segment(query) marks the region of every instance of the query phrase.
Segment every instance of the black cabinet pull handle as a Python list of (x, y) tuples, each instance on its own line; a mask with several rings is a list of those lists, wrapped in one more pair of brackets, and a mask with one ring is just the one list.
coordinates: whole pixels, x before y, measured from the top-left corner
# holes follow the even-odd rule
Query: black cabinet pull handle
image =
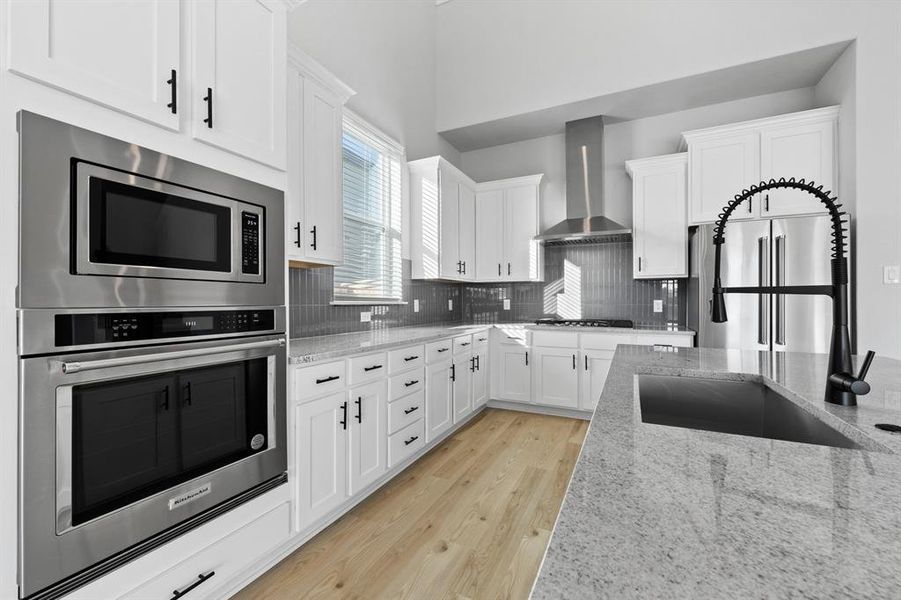
[(166, 83), (170, 85), (170, 103), (167, 104), (167, 107), (170, 108), (172, 114), (177, 114), (177, 73), (175, 69), (171, 69), (170, 79)]
[(206, 581), (213, 577), (216, 573), (215, 571), (211, 571), (205, 574), (200, 574), (197, 576), (197, 580), (188, 586), (180, 590), (174, 590), (170, 600), (176, 600), (182, 597)]
[(475, 357), (476, 363), (476, 370), (479, 371), (480, 371), (480, 355), (478, 355)]
[(483, 341), (487, 341), (487, 338), (483, 337), (479, 338), (478, 337), (478, 341), (482, 342)]
[(375, 370), (381, 369), (383, 365), (378, 364), (380, 365), (373, 365), (368, 367), (364, 367), (364, 372), (369, 372)]
[(575, 370), (577, 369), (576, 362), (576, 356), (574, 353), (572, 356), (572, 369)]
[(407, 362), (418, 359), (419, 357), (418, 355), (415, 355), (413, 356), (406, 357), (403, 359), (406, 363)]
[(460, 260), (458, 260), (457, 265), (457, 272), (458, 274), (462, 274), (462, 261)]
[(410, 381), (405, 383), (404, 385), (405, 387), (409, 387), (417, 384), (418, 382), (419, 384), (419, 380), (412, 380)]
[(213, 126), (213, 92), (212, 88), (207, 87), (207, 94), (203, 99), (207, 105), (207, 117), (202, 121), (207, 124), (207, 127), (211, 129)]
[(465, 274), (466, 274), (466, 261), (462, 261), (462, 273)]
[(748, 212), (749, 214), (752, 213), (752, 208), (753, 198), (749, 198), (748, 201)]
[(295, 244), (297, 248), (301, 247), (301, 225), (298, 221), (294, 227), (296, 234)]
[(642, 258), (640, 257), (638, 257), (638, 271), (640, 272), (642, 269)]
[(183, 388), (183, 406), (192, 406), (192, 398), (191, 383), (187, 382)]
[(362, 397), (358, 397), (358, 398), (355, 402), (355, 403), (357, 407), (357, 412), (356, 419), (358, 423), (362, 423)]
[(339, 422), (342, 426), (345, 431), (347, 428), (347, 412), (348, 404), (346, 400), (342, 405), (342, 414), (343, 412), (342, 420)]
[(461, 347), (465, 347), (471, 344), (471, 342), (461, 342)]
[(317, 226), (314, 225), (312, 229), (311, 228), (312, 241), (311, 246), (313, 250), (317, 250)]
[(451, 367), (451, 375), (450, 377), (451, 381), (455, 381), (456, 379), (455, 364), (452, 364)]
[(437, 349), (438, 354), (439, 353), (442, 353), (448, 351), (449, 348), (444, 347), (446, 348), (441, 348)]
[(589, 363), (588, 365), (589, 360), (589, 356), (586, 354), (585, 353), (584, 360), (584, 366), (586, 371), (590, 370), (589, 369)]
[(419, 406), (415, 406), (408, 409), (405, 409), (404, 412), (406, 414), (410, 414), (413, 412), (414, 412), (419, 409)]
[(412, 436), (409, 440), (405, 440), (403, 444), (408, 445), (412, 443), (418, 439), (420, 437), (418, 436)]
[(769, 212), (770, 208), (769, 207), (769, 196), (770, 195), (766, 194), (764, 203), (765, 205), (765, 211), (768, 212)]
[(525, 365), (528, 366), (529, 362), (529, 354), (527, 350), (525, 353)]
[(475, 357), (471, 357), (469, 360), (470, 364), (470, 370), (471, 372), (475, 372)]
[(509, 277), (512, 274), (511, 269), (511, 264), (512, 263), (508, 262), (507, 267), (507, 273)]
[(163, 401), (160, 407), (161, 410), (168, 411), (169, 409), (169, 403), (170, 389), (168, 385), (166, 385), (163, 390)]
[(324, 378), (318, 379), (316, 379), (316, 384), (321, 384), (333, 381), (340, 379), (340, 376), (335, 375), (337, 376), (332, 376)]
[(498, 276), (501, 276), (502, 274), (502, 267), (501, 263), (498, 263)]

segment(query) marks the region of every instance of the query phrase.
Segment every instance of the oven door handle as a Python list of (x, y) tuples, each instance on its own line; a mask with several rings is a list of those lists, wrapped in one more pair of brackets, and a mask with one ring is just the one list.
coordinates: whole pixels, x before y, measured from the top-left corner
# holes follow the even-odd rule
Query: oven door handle
[(128, 357), (123, 357), (85, 361), (61, 362), (62, 373), (71, 374), (85, 371), (141, 364), (208, 355), (222, 354), (229, 352), (281, 346), (285, 345), (285, 339), (275, 339), (220, 347), (176, 351)]

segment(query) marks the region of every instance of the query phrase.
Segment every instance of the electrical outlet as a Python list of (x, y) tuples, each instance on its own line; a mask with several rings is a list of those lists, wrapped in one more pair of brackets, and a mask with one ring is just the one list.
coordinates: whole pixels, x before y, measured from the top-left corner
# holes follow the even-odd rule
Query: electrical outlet
[(371, 322), (371, 318), (372, 314), (370, 311), (362, 311), (360, 314), (360, 322)]
[(511, 309), (511, 301), (509, 298), (505, 298), (504, 300), (503, 298), (503, 310), (507, 311)]
[(451, 298), (452, 299), (448, 299), (448, 310), (451, 311), (453, 310), (453, 299)]
[(419, 299), (414, 299), (413, 302), (413, 309), (414, 313), (418, 313), (420, 310), (420, 306)]
[(883, 270), (883, 284), (901, 284), (901, 266), (897, 265), (884, 265)]
[(663, 301), (661, 300), (654, 300), (653, 303), (653, 312), (656, 313), (662, 313), (663, 311)]

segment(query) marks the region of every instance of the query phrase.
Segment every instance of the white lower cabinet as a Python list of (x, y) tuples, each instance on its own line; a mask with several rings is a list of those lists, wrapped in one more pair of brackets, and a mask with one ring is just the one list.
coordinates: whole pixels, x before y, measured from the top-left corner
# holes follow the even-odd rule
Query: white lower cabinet
[(565, 408), (579, 409), (579, 385), (578, 350), (565, 348), (555, 348), (535, 347), (533, 351), (533, 392), (532, 399), (534, 403)]
[(459, 422), (471, 413), (473, 408), (472, 399), (473, 394), (472, 385), (474, 370), (474, 361), (471, 353), (467, 352), (454, 357), (454, 367), (452, 371), (453, 393), (454, 423)]
[(417, 422), (413, 423), (394, 434), (389, 437), (389, 465), (392, 467), (402, 462), (424, 446), (425, 442), (424, 420), (420, 419)]
[(472, 374), (472, 401), (473, 409), (476, 409), (485, 404), (489, 400), (488, 353), (488, 345), (485, 343), (475, 349), (473, 354), (474, 366), (474, 371)]
[(579, 409), (593, 411), (596, 406), (604, 387), (609, 369), (611, 365), (614, 351), (610, 350), (582, 350), (582, 360), (581, 393)]
[(432, 441), (453, 425), (453, 388), (454, 382), (452, 378), (454, 364), (450, 359), (427, 366), (426, 381), (426, 433), (427, 441)]
[[(288, 539), (290, 535), (290, 503), (283, 503), (156, 577), (125, 594), (125, 598), (154, 600), (184, 596), (191, 598), (208, 598), (230, 579), (235, 577)], [(192, 586), (190, 594), (186, 591)]]
[(341, 391), (319, 399), (296, 405), (294, 417), (295, 457), (297, 480), (296, 508), (298, 528), (303, 529), (339, 506), (347, 498), (347, 474), (348, 420), (349, 410), (346, 392)]
[(500, 344), (498, 348), (496, 366), (498, 373), (497, 395), (500, 400), (523, 402), (531, 402), (531, 374), (529, 349), (521, 346)]
[(385, 378), (350, 390), (350, 396), (348, 424), (349, 436), (349, 494), (354, 494), (379, 478), (387, 469), (387, 383)]

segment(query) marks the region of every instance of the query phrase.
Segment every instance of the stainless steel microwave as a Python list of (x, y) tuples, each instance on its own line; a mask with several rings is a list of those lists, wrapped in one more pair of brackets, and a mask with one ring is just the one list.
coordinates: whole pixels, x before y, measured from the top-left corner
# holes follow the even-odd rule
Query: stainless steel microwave
[(20, 226), (21, 236), (19, 308), (183, 306), (275, 306), (284, 303), (283, 250), (283, 192), (132, 144), (22, 110), (18, 119), (20, 146)]

